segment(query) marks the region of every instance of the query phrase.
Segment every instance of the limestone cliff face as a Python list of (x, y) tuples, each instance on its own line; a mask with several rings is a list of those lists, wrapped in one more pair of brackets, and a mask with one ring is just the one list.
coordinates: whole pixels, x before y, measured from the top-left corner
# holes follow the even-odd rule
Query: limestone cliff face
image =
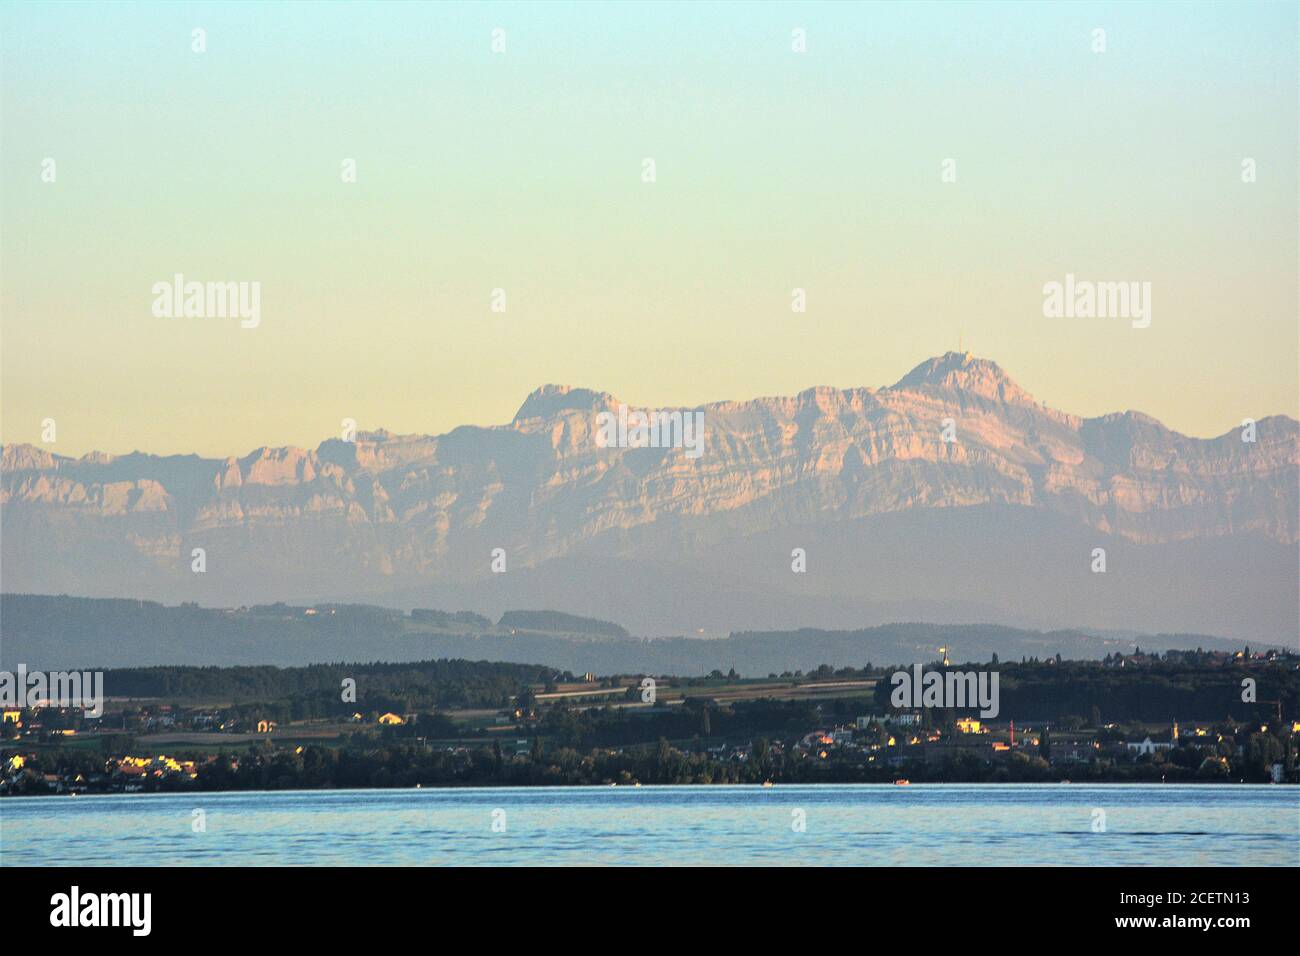
[(1288, 545), (1298, 542), (1298, 422), (1282, 415), (1258, 421), (1256, 443), (1243, 443), (1237, 430), (1209, 441), (1185, 437), (1134, 411), (1085, 420), (1040, 405), (990, 361), (953, 352), (922, 363), (891, 387), (850, 389), (814, 388), (796, 395), (703, 406), (704, 450), (697, 459), (672, 448), (602, 448), (596, 441), (597, 415), (620, 406), (609, 394), (548, 384), (528, 396), (511, 423), (491, 428), (463, 427), (441, 436), (360, 433), (355, 442), (328, 440), (315, 449), (261, 448), (241, 458), (92, 454), (73, 460), (27, 445), (5, 446), (0, 467), (5, 590), (159, 594), (153, 583), (188, 574), (191, 547), (206, 547), (209, 565), (262, 583), (311, 581), (320, 593), (398, 578), (406, 582), (486, 575), (491, 548), (503, 547), (516, 567), (572, 554), (601, 553), (634, 559), (699, 548), (784, 527), (829, 524), (909, 511), (1001, 504), (1045, 512), (1138, 544), (1163, 544), (1248, 534)]

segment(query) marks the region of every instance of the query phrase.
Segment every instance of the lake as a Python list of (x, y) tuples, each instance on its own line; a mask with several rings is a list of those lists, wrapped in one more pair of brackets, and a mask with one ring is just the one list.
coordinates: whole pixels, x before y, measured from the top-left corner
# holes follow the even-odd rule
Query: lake
[(1300, 788), (1279, 786), (1053, 785), (867, 785), (512, 788), (269, 792), (0, 798), (0, 864), (6, 865), (761, 865), (1300, 865)]

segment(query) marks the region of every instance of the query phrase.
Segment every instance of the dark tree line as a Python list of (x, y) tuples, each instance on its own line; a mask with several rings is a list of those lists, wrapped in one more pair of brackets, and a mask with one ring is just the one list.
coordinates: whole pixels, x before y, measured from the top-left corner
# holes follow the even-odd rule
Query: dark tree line
[[(1293, 661), (1215, 666), (1159, 661), (1124, 667), (1103, 665), (1099, 662), (1051, 661), (998, 664), (1000, 709), (997, 720), (1073, 721), (1091, 727), (1098, 723), (1167, 722), (1177, 719), (1254, 721), (1275, 718), (1279, 701), (1284, 715), (1292, 719), (1300, 710), (1300, 672)], [(875, 705), (880, 712), (888, 709), (892, 686), (886, 678), (876, 686)], [(1255, 702), (1242, 700), (1245, 679), (1255, 681)], [(989, 669), (991, 665), (961, 665), (950, 670)]]
[[(413, 663), (322, 664), (288, 668), (264, 667), (149, 667), (105, 671), (104, 686), (106, 695), (174, 699), (219, 699), (284, 709), (284, 719), (330, 716), (358, 709), (411, 711), (469, 707), (504, 707), (529, 684), (549, 682), (558, 676), (552, 668), (537, 665), (459, 660), (441, 660)], [(356, 704), (342, 700), (343, 680), (356, 680)], [(567, 672), (558, 678), (571, 679)]]

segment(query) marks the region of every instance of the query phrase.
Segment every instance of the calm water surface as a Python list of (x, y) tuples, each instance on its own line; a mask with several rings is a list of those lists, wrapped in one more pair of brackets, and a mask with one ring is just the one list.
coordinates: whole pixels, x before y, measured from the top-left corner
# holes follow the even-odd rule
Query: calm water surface
[[(1300, 789), (1280, 786), (846, 785), (842, 786), (438, 789), (0, 798), (0, 864), (7, 865), (625, 865), (630, 864), (721, 865), (1300, 865)], [(192, 831), (193, 810), (206, 813), (206, 833)], [(1105, 812), (1103, 832), (1093, 832), (1097, 809)], [(807, 829), (794, 831), (800, 810)], [(493, 831), (493, 820), (504, 821), (504, 832)]]

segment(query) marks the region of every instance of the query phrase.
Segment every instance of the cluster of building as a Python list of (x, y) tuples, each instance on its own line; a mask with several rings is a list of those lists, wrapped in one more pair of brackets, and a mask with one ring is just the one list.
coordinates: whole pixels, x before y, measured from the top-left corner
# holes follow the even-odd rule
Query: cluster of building
[[(28, 765), (32, 758), (31, 754), (14, 753), (6, 756), (0, 766), (0, 794), (39, 791), (67, 794), (94, 792), (138, 792), (145, 789), (146, 784), (168, 780), (191, 781), (198, 777), (199, 762), (194, 760), (180, 760), (164, 755), (111, 757), (104, 761), (103, 771), (66, 773), (36, 773)], [(209, 756), (205, 762), (216, 760), (215, 756)]]
[(1139, 667), (1173, 663), (1180, 663), (1204, 666), (1251, 665), (1294, 660), (1294, 652), (1272, 648), (1262, 651), (1252, 652), (1248, 647), (1237, 651), (1192, 649), (1171, 649), (1157, 653), (1144, 653), (1139, 649), (1128, 656), (1120, 653), (1108, 654), (1102, 661), (1103, 666), (1113, 668)]
[[(241, 734), (272, 734), (278, 725), (276, 720), (246, 713), (234, 708), (222, 710), (189, 709), (160, 704), (92, 716), (84, 708), (52, 706), (0, 710), (0, 739), (43, 739), (101, 733), (124, 733), (138, 736), (183, 731)], [(348, 722), (396, 726), (406, 724), (411, 716), (389, 712), (365, 714), (356, 711), (345, 718)]]
[[(860, 754), (868, 762), (902, 766), (915, 761), (933, 765), (964, 752), (992, 762), (1018, 753), (1044, 758), (1052, 767), (1087, 763), (1097, 758), (1113, 762), (1137, 762), (1182, 746), (1222, 749), (1241, 754), (1230, 729), (1197, 724), (1180, 728), (1177, 721), (1163, 730), (1124, 735), (1114, 723), (1089, 731), (1059, 731), (1039, 721), (1017, 727), (1015, 721), (993, 725), (972, 717), (962, 717), (946, 728), (927, 727), (923, 713), (910, 711), (883, 715), (870, 714), (858, 717), (853, 725), (835, 726), (805, 734), (794, 746), (794, 751), (827, 760)], [(1300, 722), (1289, 722), (1282, 730), (1300, 734)], [(1281, 763), (1272, 768), (1275, 780), (1281, 783), (1284, 773)], [(1262, 725), (1259, 732), (1267, 733), (1270, 727)]]
[(102, 718), (89, 716), (83, 708), (52, 705), (19, 709), (5, 709), (0, 712), (0, 739), (15, 739), (23, 737), (49, 736), (53, 737), (74, 736), (80, 732), (94, 731), (102, 724)]

